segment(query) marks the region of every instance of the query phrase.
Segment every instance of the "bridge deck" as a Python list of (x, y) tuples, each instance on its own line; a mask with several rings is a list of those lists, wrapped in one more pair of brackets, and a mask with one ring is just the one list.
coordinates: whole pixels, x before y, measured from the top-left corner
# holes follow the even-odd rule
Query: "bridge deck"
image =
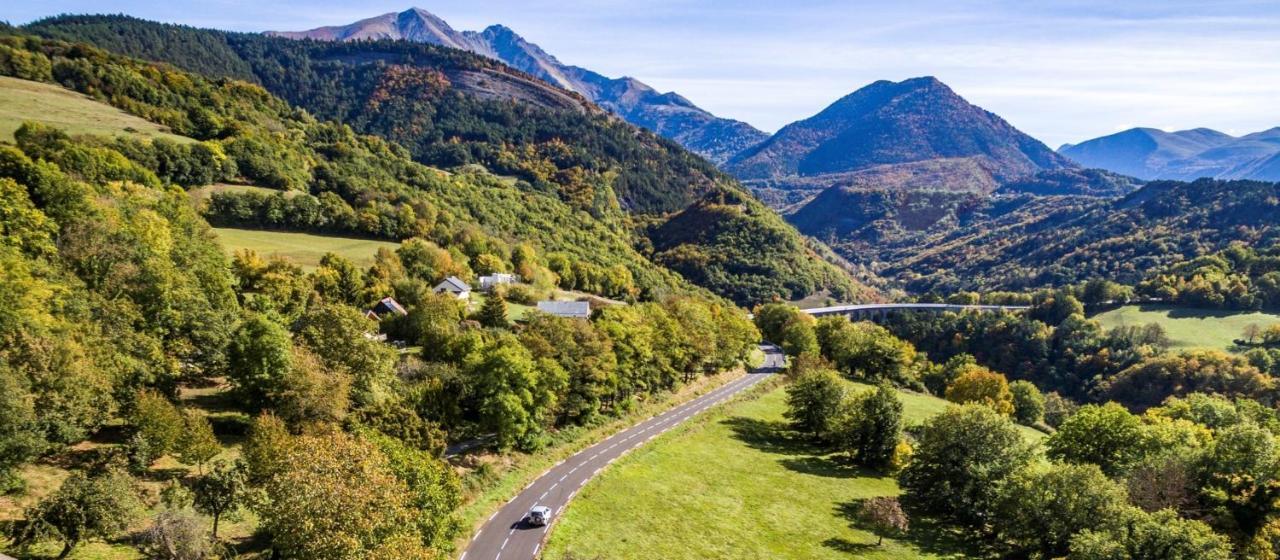
[(936, 303), (891, 303), (887, 304), (859, 304), (807, 309), (802, 311), (817, 316), (844, 314), (885, 313), (895, 311), (926, 311), (937, 312), (990, 311), (1009, 312), (1027, 310), (1030, 306), (978, 305), (971, 305)]

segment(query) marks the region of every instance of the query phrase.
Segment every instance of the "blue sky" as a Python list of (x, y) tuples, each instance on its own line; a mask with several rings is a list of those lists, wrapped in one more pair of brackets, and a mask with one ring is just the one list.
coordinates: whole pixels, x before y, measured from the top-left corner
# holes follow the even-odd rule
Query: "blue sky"
[(810, 116), (838, 98), (872, 81), (934, 74), (971, 101), (1002, 116), (1021, 129), (1055, 147), (1135, 126), (1177, 129), (1205, 126), (1239, 135), (1280, 125), (1280, 2), (1249, 0), (1206, 1), (1042, 0), (1005, 1), (937, 0), (878, 2), (795, 0), (784, 2), (708, 0), (416, 0), (344, 2), (332, 0), (199, 0), (136, 1), (40, 0), (0, 5), (0, 18), (17, 24), (57, 13), (126, 13), (144, 18), (243, 31), (292, 30), (344, 23), (417, 4), (461, 29), (479, 29), (496, 22), (506, 25), (564, 61), (612, 76), (631, 75), (663, 91), (674, 90), (718, 115), (741, 119), (770, 132), (791, 121)]

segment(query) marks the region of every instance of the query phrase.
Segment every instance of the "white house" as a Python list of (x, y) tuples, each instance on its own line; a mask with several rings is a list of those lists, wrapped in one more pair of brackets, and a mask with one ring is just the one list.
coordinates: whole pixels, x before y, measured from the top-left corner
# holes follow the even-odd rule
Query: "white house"
[(537, 309), (542, 312), (548, 313), (556, 316), (570, 318), (589, 318), (591, 314), (590, 304), (585, 301), (574, 301), (570, 302), (560, 301), (539, 301), (537, 304)]
[(496, 273), (479, 277), (480, 290), (486, 292), (491, 291), (499, 285), (517, 283), (520, 279), (519, 275), (506, 273)]
[(470, 286), (465, 282), (455, 276), (450, 276), (443, 281), (434, 288), (433, 292), (438, 294), (443, 293), (447, 293), (460, 300), (468, 300), (472, 291)]

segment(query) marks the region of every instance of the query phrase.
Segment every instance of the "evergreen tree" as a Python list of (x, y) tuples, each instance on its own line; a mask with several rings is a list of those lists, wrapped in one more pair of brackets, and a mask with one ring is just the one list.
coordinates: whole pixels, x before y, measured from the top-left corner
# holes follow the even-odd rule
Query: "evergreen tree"
[(476, 318), (484, 326), (492, 328), (506, 328), (510, 326), (507, 316), (507, 307), (505, 299), (500, 293), (494, 292), (488, 296), (477, 314)]

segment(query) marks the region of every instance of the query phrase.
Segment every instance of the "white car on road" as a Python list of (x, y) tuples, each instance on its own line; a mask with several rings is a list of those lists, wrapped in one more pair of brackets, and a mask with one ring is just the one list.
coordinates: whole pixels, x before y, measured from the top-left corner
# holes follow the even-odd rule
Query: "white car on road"
[(552, 511), (549, 507), (537, 505), (530, 510), (526, 518), (529, 524), (537, 526), (544, 526), (551, 520)]

